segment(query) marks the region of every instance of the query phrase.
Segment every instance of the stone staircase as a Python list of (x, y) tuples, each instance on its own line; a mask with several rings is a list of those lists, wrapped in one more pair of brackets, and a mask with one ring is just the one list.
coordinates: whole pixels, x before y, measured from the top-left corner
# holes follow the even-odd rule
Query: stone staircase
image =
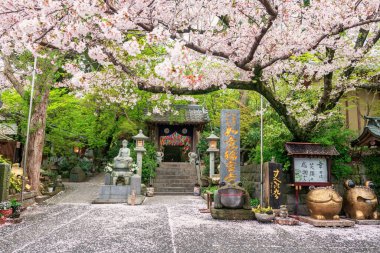
[(185, 163), (166, 162), (162, 162), (160, 167), (156, 168), (156, 176), (154, 182), (155, 194), (160, 195), (188, 195), (193, 194), (194, 189), (194, 185), (197, 181), (197, 177), (196, 170), (193, 164)]

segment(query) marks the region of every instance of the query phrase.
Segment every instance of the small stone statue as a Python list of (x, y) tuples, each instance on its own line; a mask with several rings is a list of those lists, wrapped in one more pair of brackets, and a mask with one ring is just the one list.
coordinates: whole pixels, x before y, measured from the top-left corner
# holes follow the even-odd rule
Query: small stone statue
[(344, 185), (347, 190), (344, 195), (344, 201), (343, 208), (346, 214), (349, 218), (360, 220), (369, 219), (378, 219), (380, 218), (379, 214), (376, 210), (378, 203), (377, 197), (373, 189), (374, 184), (370, 181), (366, 181), (365, 186), (356, 186), (352, 180), (345, 180)]
[(195, 152), (189, 152), (188, 155), (189, 159), (189, 163), (191, 164), (195, 164), (195, 162), (198, 156), (197, 155)]
[(156, 151), (156, 158), (157, 164), (161, 164), (162, 160), (163, 160), (164, 154), (162, 151), (158, 151), (157, 153)]
[(128, 168), (130, 163), (132, 163), (133, 159), (130, 156), (130, 150), (131, 149), (127, 148), (128, 142), (127, 140), (123, 140), (122, 143), (122, 149), (121, 147), (118, 154), (114, 159), (114, 168), (117, 169), (126, 169)]

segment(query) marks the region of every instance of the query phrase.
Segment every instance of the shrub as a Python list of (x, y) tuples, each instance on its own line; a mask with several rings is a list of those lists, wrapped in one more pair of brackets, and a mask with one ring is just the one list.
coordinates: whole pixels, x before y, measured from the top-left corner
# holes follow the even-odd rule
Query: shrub
[(364, 157), (362, 161), (366, 168), (366, 172), (368, 179), (372, 180), (375, 186), (375, 190), (378, 196), (380, 196), (380, 158), (379, 154), (375, 154), (371, 155)]

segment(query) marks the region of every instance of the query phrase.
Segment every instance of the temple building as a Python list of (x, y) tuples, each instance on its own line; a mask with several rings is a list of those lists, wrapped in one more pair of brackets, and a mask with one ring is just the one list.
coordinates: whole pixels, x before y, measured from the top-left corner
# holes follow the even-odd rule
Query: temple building
[(189, 152), (196, 152), (196, 148), (200, 138), (200, 133), (206, 124), (210, 121), (208, 112), (204, 107), (197, 105), (178, 105), (173, 108), (178, 113), (168, 112), (162, 115), (158, 114), (154, 114), (145, 122), (148, 124), (149, 134), (158, 151), (164, 152), (163, 162), (183, 162), (188, 161), (189, 157), (188, 156)]
[(379, 147), (380, 147), (380, 117), (368, 117), (366, 116), (364, 117), (368, 122), (361, 134), (357, 139), (351, 142), (352, 147), (358, 146)]

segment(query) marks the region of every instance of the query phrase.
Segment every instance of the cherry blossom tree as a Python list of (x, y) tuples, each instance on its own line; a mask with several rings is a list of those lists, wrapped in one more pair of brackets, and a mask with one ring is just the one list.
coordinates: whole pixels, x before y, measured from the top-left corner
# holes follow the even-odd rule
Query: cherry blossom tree
[[(64, 0), (60, 1), (46, 0), (3, 0), (0, 4), (0, 37), (1, 59), (9, 63), (1, 76), (1, 87), (17, 86), (15, 79), (19, 79), (10, 58), (28, 51), (43, 58), (48, 50), (55, 50), (67, 55), (64, 68), (73, 77), (55, 85), (72, 87), (83, 92), (101, 92), (109, 96), (112, 89), (117, 90), (110, 97), (113, 101), (134, 104), (138, 99), (136, 88), (154, 93), (165, 93), (181, 95), (200, 94), (226, 88), (234, 89), (253, 90), (263, 95), (280, 116), (297, 140), (306, 140), (308, 132), (312, 131), (337, 103), (347, 90), (357, 86), (356, 69), (364, 64), (368, 55), (377, 56), (379, 52), (373, 49), (380, 37), (380, 0), (303, 0), (207, 0)], [(311, 90), (316, 102), (312, 104), (297, 99), (294, 93)], [(97, 68), (86, 68), (80, 58), (72, 55), (87, 55), (98, 64)], [(279, 87), (285, 85), (288, 91), (281, 95), (278, 91)]]

